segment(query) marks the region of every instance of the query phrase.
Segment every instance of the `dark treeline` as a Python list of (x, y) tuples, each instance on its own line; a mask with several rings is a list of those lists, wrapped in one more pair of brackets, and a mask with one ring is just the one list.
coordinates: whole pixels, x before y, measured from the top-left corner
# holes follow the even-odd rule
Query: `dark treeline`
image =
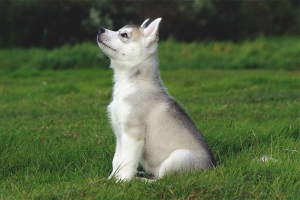
[(176, 1), (117, 1), (103, 0), (99, 1), (0, 1), (0, 48), (21, 47), (36, 47), (53, 48), (67, 43), (72, 44), (84, 41), (88, 41), (95, 40), (97, 31), (100, 27), (104, 27), (115, 30), (129, 23), (141, 24), (145, 18), (149, 18), (154, 19), (158, 17), (163, 17), (162, 25), (163, 27), (160, 31), (160, 38), (165, 39), (171, 36), (180, 41), (225, 40), (234, 40), (234, 41), (252, 38), (262, 35), (282, 35), (289, 34), (294, 35), (299, 34), (299, 1), (286, 0), (274, 1), (251, 1), (247, 0), (233, 1), (212, 1), (208, 0)]

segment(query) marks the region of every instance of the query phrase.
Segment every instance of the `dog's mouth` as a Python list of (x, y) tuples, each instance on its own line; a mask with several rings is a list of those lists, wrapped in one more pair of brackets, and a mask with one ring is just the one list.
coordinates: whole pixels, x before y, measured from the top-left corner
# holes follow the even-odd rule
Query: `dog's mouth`
[(98, 36), (98, 43), (103, 45), (105, 47), (111, 50), (116, 52), (116, 50), (111, 47), (103, 42)]

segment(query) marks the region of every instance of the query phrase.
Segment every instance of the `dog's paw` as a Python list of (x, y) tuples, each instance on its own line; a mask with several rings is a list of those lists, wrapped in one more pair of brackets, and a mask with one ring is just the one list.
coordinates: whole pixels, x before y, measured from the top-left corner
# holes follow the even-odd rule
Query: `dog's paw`
[(140, 177), (134, 177), (138, 180), (143, 181), (147, 183), (155, 182), (157, 180), (153, 179), (149, 179)]
[(125, 176), (121, 176), (123, 175), (112, 173), (114, 174), (111, 174), (108, 178), (108, 180), (115, 179), (116, 182), (125, 181), (130, 181), (131, 179), (132, 178)]

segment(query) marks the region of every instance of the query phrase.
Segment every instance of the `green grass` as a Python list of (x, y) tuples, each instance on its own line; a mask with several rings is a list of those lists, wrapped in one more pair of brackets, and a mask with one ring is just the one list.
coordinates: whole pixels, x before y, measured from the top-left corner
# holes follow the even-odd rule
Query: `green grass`
[[(179, 43), (171, 39), (159, 42), (159, 55), (162, 69), (188, 68), (191, 69), (282, 69), (291, 70), (300, 69), (300, 46), (299, 37), (287, 36), (283, 37), (258, 38), (252, 41), (246, 41), (238, 43), (228, 42), (218, 42), (186, 43)], [(73, 46), (68, 45), (52, 50), (34, 48), (28, 49), (4, 49), (0, 50), (0, 74), (5, 74), (9, 72), (18, 70), (27, 71), (33, 70), (66, 69), (92, 68), (99, 67), (108, 68), (109, 60), (99, 49), (95, 41), (94, 43), (84, 43)]]
[[(299, 71), (271, 70), (210, 70), (188, 69), (162, 70), (161, 74), (165, 84), (169, 91), (187, 111), (211, 147), (219, 164), (216, 168), (199, 173), (193, 172), (179, 176), (167, 176), (160, 180), (152, 183), (147, 183), (137, 180), (116, 183), (106, 179), (112, 170), (112, 161), (115, 145), (115, 140), (106, 115), (106, 107), (111, 100), (112, 82), (112, 70), (94, 69), (79, 70), (15, 72), (0, 76), (0, 199), (154, 199), (299, 199), (300, 177), (300, 160), (299, 115), (300, 101), (299, 90), (300, 82)], [(258, 162), (263, 155), (278, 161)]]

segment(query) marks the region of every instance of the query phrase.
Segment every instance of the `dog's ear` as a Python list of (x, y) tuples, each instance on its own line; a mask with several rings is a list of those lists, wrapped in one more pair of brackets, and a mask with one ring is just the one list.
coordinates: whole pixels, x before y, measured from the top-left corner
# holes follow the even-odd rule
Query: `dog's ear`
[(158, 28), (161, 21), (161, 18), (157, 18), (159, 19), (154, 20), (148, 27), (144, 29), (144, 34), (146, 45), (148, 46), (152, 43), (158, 40)]
[(145, 29), (144, 28), (146, 27), (146, 23), (150, 20), (148, 19), (147, 19), (142, 23), (141, 28)]

